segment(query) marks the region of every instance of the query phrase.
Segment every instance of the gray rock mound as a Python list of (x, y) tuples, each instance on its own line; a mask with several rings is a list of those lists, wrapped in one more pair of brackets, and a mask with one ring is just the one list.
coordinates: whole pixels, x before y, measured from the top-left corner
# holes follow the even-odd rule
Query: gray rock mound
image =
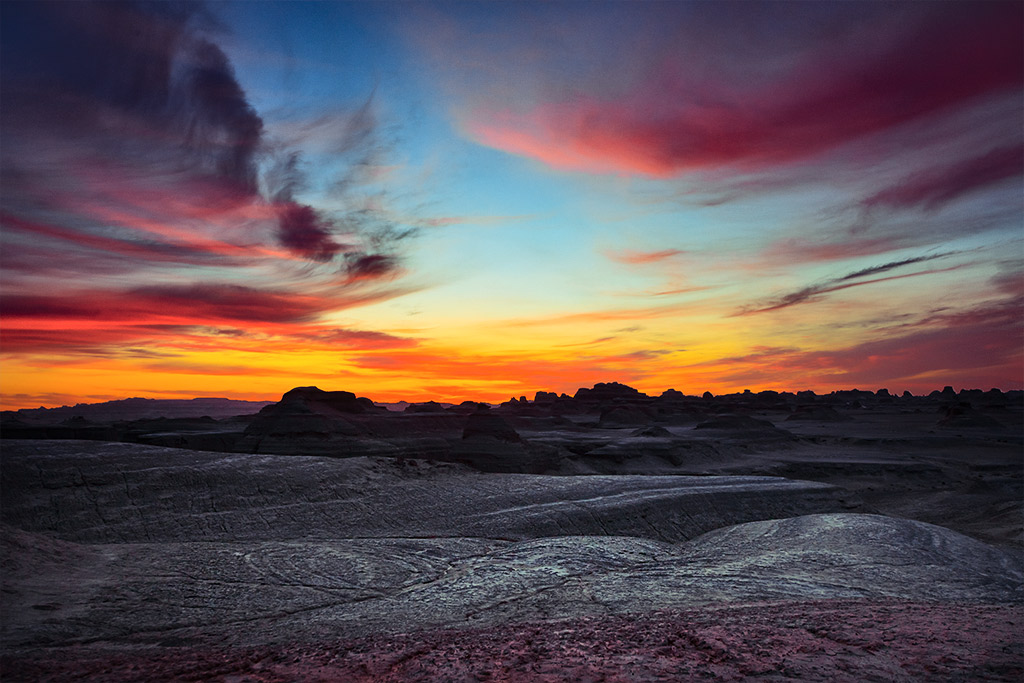
[(866, 514), (824, 514), (748, 523), (712, 531), (686, 545), (684, 554), (696, 565), (714, 567), (714, 576), (708, 576), (709, 589), (735, 598), (746, 595), (752, 599), (785, 598), (881, 597), (886, 596), (926, 600), (1024, 600), (1024, 567), (1018, 559), (994, 547), (951, 530), (923, 522)]
[[(916, 522), (869, 515), (830, 514), (744, 524), (713, 532), (682, 546), (635, 537), (565, 536), (512, 542), (490, 538), (357, 538), (322, 542), (289, 542), (107, 545), (85, 552), (64, 543), (59, 557), (43, 549), (32, 582), (22, 574), (8, 587), (9, 609), (4, 624), (5, 641), (15, 645), (68, 644), (96, 639), (137, 644), (212, 642), (241, 645), (272, 642), (286, 632), (292, 640), (319, 642), (327, 632), (357, 636), (435, 628), (469, 628), (593, 615), (624, 614), (660, 609), (768, 601), (855, 599), (954, 600), (1021, 603), (1023, 582), (1020, 563), (1001, 551), (943, 528)], [(61, 594), (37, 603), (31, 587), (49, 583), (63, 586)], [(69, 565), (58, 560), (78, 552), (93, 553), (89, 563)], [(18, 542), (31, 549), (33, 541), (22, 533)]]

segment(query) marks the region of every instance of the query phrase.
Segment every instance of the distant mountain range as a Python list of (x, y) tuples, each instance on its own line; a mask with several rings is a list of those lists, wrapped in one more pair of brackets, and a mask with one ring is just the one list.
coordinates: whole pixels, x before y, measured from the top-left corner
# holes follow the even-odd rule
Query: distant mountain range
[(54, 423), (78, 417), (97, 422), (126, 421), (159, 418), (187, 418), (208, 416), (216, 419), (256, 413), (274, 401), (250, 401), (219, 398), (167, 399), (129, 398), (100, 403), (50, 408), (23, 409), (3, 412), (4, 417), (15, 417), (23, 420), (40, 421)]

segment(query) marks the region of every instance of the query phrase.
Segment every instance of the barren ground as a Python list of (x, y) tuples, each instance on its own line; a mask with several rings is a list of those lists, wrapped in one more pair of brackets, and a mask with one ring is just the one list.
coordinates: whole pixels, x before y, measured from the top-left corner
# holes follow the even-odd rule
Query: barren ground
[[(822, 680), (1019, 680), (1024, 674), (1024, 595), (1021, 409), (1017, 401), (973, 396), (954, 411), (938, 399), (860, 399), (800, 409), (758, 396), (683, 403), (641, 398), (508, 404), (473, 418), (473, 409), (429, 406), (402, 414), (365, 410), (347, 398), (304, 392), (249, 418), (50, 425), (16, 423), (2, 447), (2, 680), (452, 681)], [(213, 443), (220, 452), (166, 446)]]

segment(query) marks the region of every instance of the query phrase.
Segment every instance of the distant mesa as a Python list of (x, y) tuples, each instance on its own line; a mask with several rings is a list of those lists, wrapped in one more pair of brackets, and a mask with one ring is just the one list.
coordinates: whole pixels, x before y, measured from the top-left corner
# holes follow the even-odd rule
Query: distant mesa
[(313, 386), (308, 387), (297, 387), (285, 393), (277, 405), (290, 404), (319, 405), (341, 413), (359, 414), (380, 409), (368, 398), (357, 398), (353, 393), (345, 391), (325, 391)]
[(629, 386), (615, 382), (608, 383), (598, 383), (591, 389), (582, 388), (578, 389), (574, 396), (575, 400), (596, 401), (601, 401), (610, 400), (618, 398), (630, 399), (643, 398), (648, 398), (648, 396)]
[(491, 405), (486, 403), (468, 400), (461, 402), (458, 406), (453, 406), (447, 409), (450, 412), (454, 412), (462, 414), (470, 414), (476, 412), (485, 412), (491, 410)]
[(257, 413), (262, 408), (273, 403), (272, 401), (249, 401), (220, 398), (167, 399), (130, 398), (106, 402), (49, 408), (22, 409), (17, 411), (4, 411), (4, 415), (15, 414), (23, 419), (44, 421), (53, 424), (76, 417), (80, 417), (95, 422), (111, 422), (125, 420), (152, 419), (160, 417), (171, 418), (196, 418), (206, 416), (218, 419)]
[(374, 405), (369, 399), (356, 397), (353, 393), (344, 391), (324, 391), (316, 387), (298, 387), (285, 393), (280, 402), (263, 408), (245, 431), (239, 443), (239, 449), (249, 452), (276, 453), (318, 453), (323, 451), (334, 452), (339, 437), (354, 437), (366, 434), (366, 429), (350, 418), (372, 412), (386, 412), (386, 409)]
[(428, 402), (416, 403), (412, 403), (406, 406), (403, 412), (410, 413), (430, 413), (443, 412), (446, 410), (446, 406), (435, 401), (426, 401)]

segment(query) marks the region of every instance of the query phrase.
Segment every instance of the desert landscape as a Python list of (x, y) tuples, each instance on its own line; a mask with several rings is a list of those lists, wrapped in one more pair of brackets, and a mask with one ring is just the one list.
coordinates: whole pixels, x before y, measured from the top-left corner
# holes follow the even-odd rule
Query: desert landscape
[(1024, 484), (1021, 392), (943, 390), (924, 397), (855, 390), (822, 395), (767, 392), (697, 397), (670, 390), (656, 397), (610, 382), (564, 395), (542, 392), (498, 405), (422, 403), (380, 405), (348, 392), (296, 387), (275, 403), (125, 401), (55, 409), (8, 411), (2, 415), (3, 680), (425, 681), (430, 680), (1018, 680), (1024, 672)]
[(638, 683), (653, 681), (1024, 681), (1024, 4), (1018, 0), (903, 2), (458, 0), (3, 0), (0, 19), (0, 682), (75, 681)]

